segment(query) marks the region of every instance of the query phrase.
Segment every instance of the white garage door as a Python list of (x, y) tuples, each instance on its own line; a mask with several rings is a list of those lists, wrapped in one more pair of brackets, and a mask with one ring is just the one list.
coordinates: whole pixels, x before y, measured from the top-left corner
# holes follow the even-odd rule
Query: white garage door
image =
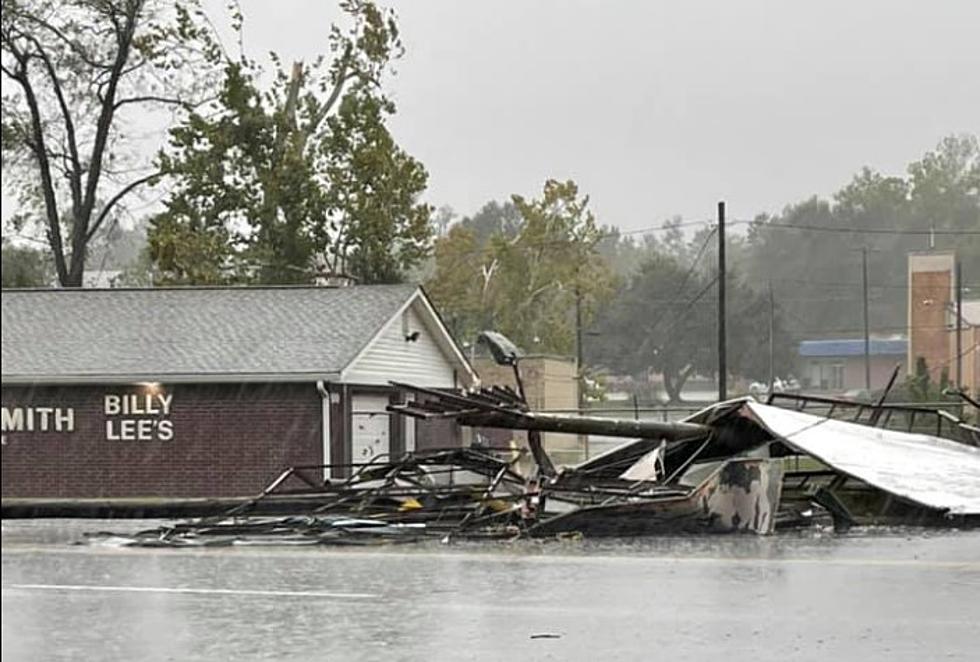
[(391, 416), (386, 410), (389, 400), (388, 396), (378, 395), (354, 395), (352, 402), (352, 462), (357, 463), (367, 462), (378, 455), (390, 452), (390, 427)]

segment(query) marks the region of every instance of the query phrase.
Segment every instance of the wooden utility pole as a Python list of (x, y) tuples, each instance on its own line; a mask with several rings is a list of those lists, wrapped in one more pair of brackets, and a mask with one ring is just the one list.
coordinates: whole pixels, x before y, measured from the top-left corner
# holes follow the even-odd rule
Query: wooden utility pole
[(955, 267), (956, 289), (956, 329), (955, 342), (956, 386), (957, 390), (963, 390), (962, 369), (962, 360), (963, 356), (962, 345), (962, 277), (961, 262), (957, 259)]
[(726, 278), (725, 201), (720, 201), (717, 206), (718, 222), (718, 395), (719, 401), (727, 400), (727, 353), (726, 330)]
[(583, 363), (583, 340), (581, 298), (581, 294), (576, 287), (575, 308), (576, 353), (577, 398), (577, 405), (580, 414), (584, 413), (584, 391), (585, 375)]
[[(577, 408), (579, 416), (585, 416), (585, 380), (584, 361), (583, 340), (581, 294), (577, 286), (576, 288), (575, 309), (576, 355), (577, 397)], [(588, 434), (583, 434), (581, 437), (583, 444), (584, 456), (587, 461), (590, 457), (590, 439)]]
[(866, 389), (870, 394), (871, 386), (870, 340), (869, 319), (868, 275), (867, 255), (868, 251), (867, 247), (862, 247), (861, 251), (862, 255), (863, 291), (863, 310), (864, 332), (864, 351), (865, 385)]
[(774, 392), (774, 382), (775, 378), (774, 369), (774, 298), (771, 280), (768, 283), (769, 305), (769, 386), (768, 391), (770, 395)]

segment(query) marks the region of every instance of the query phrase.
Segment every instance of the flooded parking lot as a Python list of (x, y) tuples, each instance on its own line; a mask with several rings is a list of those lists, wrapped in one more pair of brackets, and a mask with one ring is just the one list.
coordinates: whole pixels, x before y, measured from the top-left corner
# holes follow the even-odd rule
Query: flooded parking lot
[(826, 532), (802, 535), (657, 538), (636, 543), (579, 541), (339, 548), (242, 547), (200, 550), (156, 550), (74, 545), (84, 530), (134, 531), (157, 522), (4, 521), (3, 530), (2, 652), (5, 660), (180, 660), (443, 659), (466, 660), (531, 659), (572, 660), (666, 658), (684, 660), (715, 654), (730, 660), (871, 660), (976, 659), (975, 611), (980, 588), (980, 532), (901, 530), (859, 531), (840, 538)]

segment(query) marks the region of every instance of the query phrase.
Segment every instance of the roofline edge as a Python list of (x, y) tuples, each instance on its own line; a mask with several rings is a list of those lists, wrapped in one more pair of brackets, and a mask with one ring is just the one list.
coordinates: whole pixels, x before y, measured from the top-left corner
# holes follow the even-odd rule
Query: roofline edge
[(0, 380), (1, 386), (59, 385), (105, 385), (151, 383), (178, 384), (255, 383), (298, 383), (322, 381), (339, 382), (341, 376), (339, 372), (312, 372), (310, 373), (223, 373), (201, 374), (162, 374), (152, 375), (140, 374), (118, 375), (105, 374), (101, 375), (56, 375), (46, 376), (4, 375)]

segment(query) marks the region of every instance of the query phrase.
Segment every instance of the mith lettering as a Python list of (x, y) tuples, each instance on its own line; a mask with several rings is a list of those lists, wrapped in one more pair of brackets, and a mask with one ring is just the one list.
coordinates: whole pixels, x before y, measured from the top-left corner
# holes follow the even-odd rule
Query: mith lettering
[(73, 408), (50, 407), (11, 407), (3, 406), (0, 412), (0, 424), (3, 432), (73, 432), (75, 428), (75, 417)]

